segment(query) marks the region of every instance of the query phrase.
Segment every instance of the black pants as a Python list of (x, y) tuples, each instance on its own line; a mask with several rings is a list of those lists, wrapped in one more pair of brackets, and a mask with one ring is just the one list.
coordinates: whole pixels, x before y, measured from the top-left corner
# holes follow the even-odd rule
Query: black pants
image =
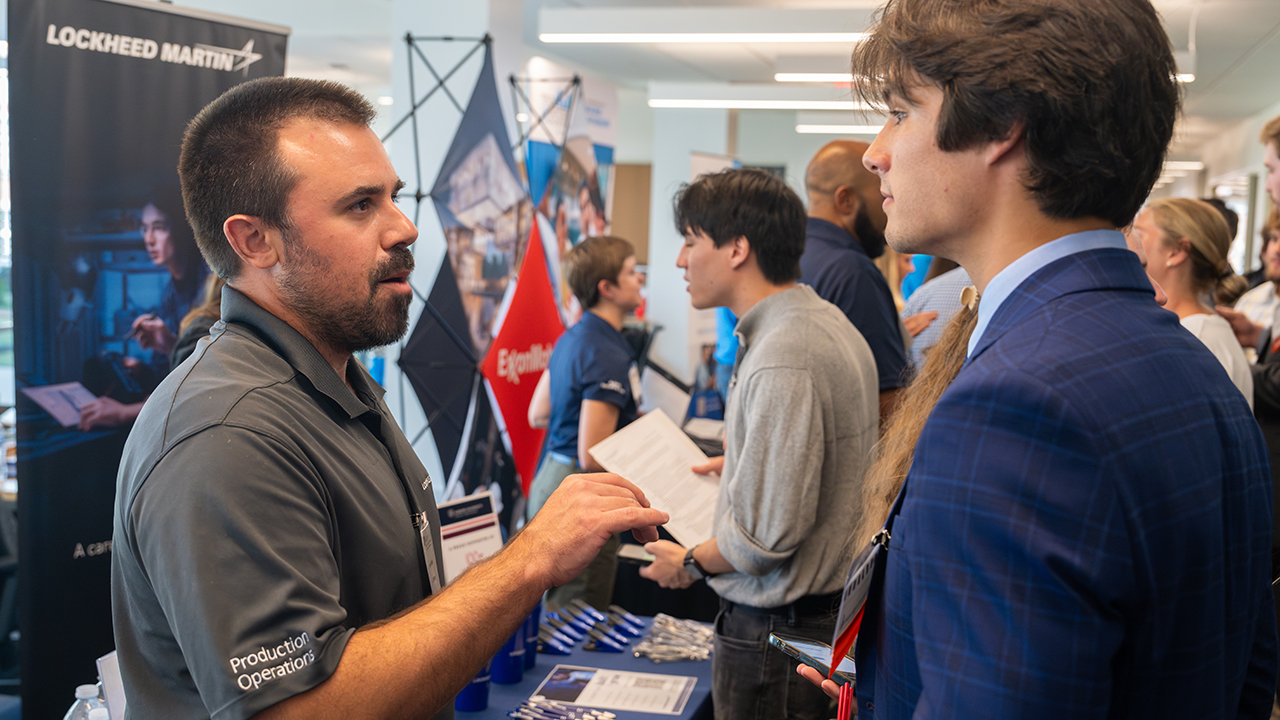
[(715, 625), (712, 694), (716, 720), (827, 720), (833, 716), (834, 704), (823, 691), (796, 673), (796, 661), (767, 642), (771, 631), (830, 643), (836, 619), (833, 612), (805, 616), (792, 611), (770, 612), (722, 601)]

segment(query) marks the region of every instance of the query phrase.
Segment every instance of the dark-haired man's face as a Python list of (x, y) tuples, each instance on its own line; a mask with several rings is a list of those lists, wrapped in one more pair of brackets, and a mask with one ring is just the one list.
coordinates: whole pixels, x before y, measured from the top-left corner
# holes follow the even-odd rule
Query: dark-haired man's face
[(890, 246), (899, 252), (929, 254), (956, 257), (956, 253), (945, 251), (955, 239), (975, 230), (975, 209), (988, 204), (990, 190), (978, 180), (985, 166), (980, 150), (944, 152), (936, 144), (937, 121), (944, 95), (939, 88), (929, 85), (916, 88), (913, 100), (892, 95), (888, 109), (889, 119), (863, 157), (863, 164), (881, 178), (881, 191), (887, 222), (884, 234)]
[(368, 127), (297, 119), (280, 131), (281, 157), (300, 179), (289, 195), (287, 210), (294, 226), (285, 236), (284, 257), (275, 274), (281, 300), (307, 327), (298, 329), (311, 339), (340, 352), (353, 352), (392, 343), (405, 333), (412, 293), (407, 280), (415, 264), (407, 246), (416, 240), (417, 230), (394, 203), (401, 184), (380, 142)]
[(717, 249), (713, 240), (705, 232), (698, 231), (687, 233), (677, 259), (677, 267), (684, 270), (684, 277), (693, 307), (703, 309), (726, 305), (733, 282), (733, 270), (732, 255), (734, 244), (731, 240)]

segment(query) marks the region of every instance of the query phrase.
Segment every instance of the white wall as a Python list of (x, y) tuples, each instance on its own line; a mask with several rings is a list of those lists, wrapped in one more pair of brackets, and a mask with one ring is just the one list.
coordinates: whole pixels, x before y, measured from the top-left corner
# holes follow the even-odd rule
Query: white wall
[(1235, 173), (1262, 170), (1263, 148), (1259, 142), (1259, 135), (1262, 128), (1268, 120), (1280, 114), (1280, 101), (1239, 123), (1232, 128), (1204, 146), (1201, 153), (1208, 177), (1212, 179)]
[(804, 186), (804, 176), (808, 163), (823, 145), (842, 136), (828, 135), (800, 134), (795, 131), (796, 111), (739, 111), (738, 157), (746, 165), (785, 165), (787, 182), (808, 205)]
[(620, 164), (650, 164), (653, 158), (654, 136), (654, 111), (647, 106), (647, 91), (618, 86), (618, 98), (617, 141), (615, 148), (615, 163)]
[(647, 318), (664, 328), (657, 334), (650, 356), (679, 377), (688, 379), (692, 377), (688, 354), (689, 302), (682, 270), (674, 266), (683, 240), (674, 227), (672, 200), (680, 185), (690, 180), (692, 152), (723, 155), (726, 151), (728, 110), (686, 110), (662, 109), (653, 111), (653, 131), (647, 314)]

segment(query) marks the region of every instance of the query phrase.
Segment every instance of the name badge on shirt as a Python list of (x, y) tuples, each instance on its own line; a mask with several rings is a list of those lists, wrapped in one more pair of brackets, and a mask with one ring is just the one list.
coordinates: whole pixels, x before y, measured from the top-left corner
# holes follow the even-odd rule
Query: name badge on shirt
[(421, 512), (414, 516), (414, 524), (419, 532), (432, 595), (437, 595), (441, 589), (440, 573), (436, 561), (434, 549), (434, 542), (427, 513)]
[(641, 386), (640, 373), (635, 363), (629, 367), (628, 375), (631, 391), (635, 402), (638, 407), (641, 403)]
[[(887, 530), (881, 530), (853, 560), (846, 582), (831, 645), (833, 649), (832, 657), (842, 657), (849, 652), (859, 632), (868, 598), (871, 590), (872, 581), (877, 569), (884, 563), (889, 536)], [(832, 662), (833, 671), (838, 663)]]

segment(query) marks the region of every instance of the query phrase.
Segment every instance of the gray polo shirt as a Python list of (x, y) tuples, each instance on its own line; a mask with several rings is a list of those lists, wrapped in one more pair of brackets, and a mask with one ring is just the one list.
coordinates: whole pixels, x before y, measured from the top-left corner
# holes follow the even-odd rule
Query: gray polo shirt
[[(346, 643), (357, 628), (412, 606), (432, 592), (428, 566), (439, 568), (439, 522), (428, 475), (382, 401), (383, 391), (357, 362), (348, 363), (350, 390), (303, 335), (229, 286), (223, 290), (222, 320), (189, 358), (163, 381), (146, 403), (126, 444), (118, 478), (112, 565), (112, 605), (117, 647), (131, 718), (240, 720), (324, 682), (336, 669)], [(433, 557), (427, 563), (414, 515), (428, 524)]]

